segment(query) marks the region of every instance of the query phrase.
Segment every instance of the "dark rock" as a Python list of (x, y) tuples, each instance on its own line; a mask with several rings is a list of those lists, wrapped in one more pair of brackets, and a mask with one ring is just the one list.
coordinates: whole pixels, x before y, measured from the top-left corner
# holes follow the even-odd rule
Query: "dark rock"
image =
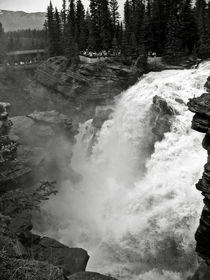
[[(188, 103), (189, 110), (195, 114), (192, 121), (192, 128), (195, 130), (206, 134), (203, 140), (202, 144), (203, 148), (207, 150), (208, 155), (208, 159), (206, 164), (204, 168), (203, 176), (196, 185), (196, 188), (201, 191), (204, 198), (204, 203), (205, 205), (201, 214), (200, 223), (195, 235), (196, 242), (196, 252), (206, 263), (210, 265), (210, 131), (209, 127), (210, 121), (210, 94), (206, 93), (199, 97), (191, 99)], [(192, 279), (194, 280), (205, 279), (209, 279), (210, 276), (209, 271), (209, 267), (207, 270), (205, 265), (201, 266)], [(209, 78), (207, 83), (208, 85)]]
[(100, 110), (97, 112), (96, 113), (94, 118), (93, 119), (93, 126), (97, 128), (98, 129), (100, 129), (105, 121), (108, 120), (108, 119), (110, 115), (113, 111), (112, 109), (109, 109), (105, 110)]
[(210, 91), (210, 76), (209, 76), (205, 85), (205, 87), (209, 93)]
[(203, 133), (207, 133), (209, 128), (209, 124), (210, 122), (209, 118), (202, 114), (196, 113), (193, 118), (192, 123), (192, 129), (193, 129), (199, 132)]
[(194, 98), (189, 100), (188, 104), (187, 104), (190, 111), (194, 113), (198, 113), (199, 115), (203, 115), (207, 117), (210, 117), (210, 109), (209, 111), (210, 105), (210, 94), (206, 93), (205, 93), (200, 96), (201, 97)]
[(152, 128), (153, 126), (152, 131), (156, 136), (158, 141), (161, 141), (163, 138), (165, 133), (170, 131), (173, 119), (174, 119), (174, 117), (177, 113), (166, 101), (166, 100), (161, 97), (157, 96), (154, 96), (153, 101), (153, 103), (151, 107), (152, 117), (151, 122)]
[(57, 60), (62, 61), (62, 58), (57, 59), (56, 57), (50, 59), (39, 66), (37, 70), (37, 81), (49, 89), (67, 99), (67, 101), (71, 106), (71, 114), (83, 116), (83, 121), (92, 118), (94, 114), (95, 108), (98, 105), (105, 105), (109, 100), (113, 100), (113, 97), (119, 94), (135, 83), (140, 75), (142, 75), (144, 70), (141, 72), (135, 68), (128, 67), (118, 62), (108, 60), (103, 63), (96, 63), (92, 64), (84, 63), (80, 63), (75, 66), (68, 66), (65, 60), (60, 66)]
[(31, 249), (34, 259), (41, 261), (45, 261), (50, 263), (63, 269), (65, 275), (69, 275), (73, 274), (77, 272), (84, 271), (87, 265), (87, 263), (89, 259), (89, 257), (86, 251), (82, 249), (78, 248), (70, 248), (53, 239), (45, 237), (32, 244)]
[(116, 280), (116, 279), (110, 276), (106, 276), (98, 273), (92, 272), (81, 272), (74, 274), (67, 279), (72, 280)]

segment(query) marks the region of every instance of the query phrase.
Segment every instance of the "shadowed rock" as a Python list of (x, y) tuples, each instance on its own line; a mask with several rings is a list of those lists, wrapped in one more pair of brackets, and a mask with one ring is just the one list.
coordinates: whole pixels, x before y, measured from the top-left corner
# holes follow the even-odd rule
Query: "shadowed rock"
[[(210, 94), (204, 92), (200, 97), (194, 98), (189, 100), (188, 105), (189, 110), (195, 114), (192, 121), (192, 128), (197, 131), (206, 134), (202, 143), (203, 148), (207, 150), (208, 155), (208, 159), (206, 164), (204, 168), (203, 176), (196, 185), (196, 188), (201, 192), (204, 197), (204, 203), (205, 205), (201, 214), (200, 223), (195, 235), (196, 243), (196, 251), (200, 257), (204, 259), (208, 265), (210, 263), (210, 128), (209, 130), (210, 122)], [(209, 268), (204, 265), (206, 269), (202, 272), (202, 265), (192, 279), (195, 280), (199, 280), (210, 279)], [(209, 78), (207, 83), (209, 83)]]
[(98, 273), (90, 272), (79, 272), (81, 273), (77, 273), (73, 275), (68, 278), (70, 280), (116, 280), (116, 279), (110, 276), (106, 276)]

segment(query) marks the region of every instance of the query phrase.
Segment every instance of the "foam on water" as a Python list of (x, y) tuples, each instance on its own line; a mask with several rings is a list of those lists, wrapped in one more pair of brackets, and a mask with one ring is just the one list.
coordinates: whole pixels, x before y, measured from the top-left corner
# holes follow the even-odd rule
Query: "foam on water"
[[(49, 233), (63, 242), (71, 246), (78, 246), (87, 249), (90, 255), (89, 270), (110, 274), (121, 279), (131, 279), (148, 280), (159, 279), (176, 280), (185, 279), (196, 267), (196, 257), (194, 251), (194, 233), (197, 226), (202, 205), (202, 198), (194, 186), (201, 175), (206, 158), (206, 154), (201, 145), (202, 135), (190, 129), (192, 114), (187, 109), (186, 104), (189, 98), (200, 95), (204, 92), (203, 88), (207, 78), (210, 74), (210, 62), (204, 62), (198, 69), (184, 70), (173, 70), (151, 73), (143, 76), (139, 82), (121, 95), (116, 102), (113, 115), (103, 126), (101, 130), (94, 136), (97, 140), (93, 148), (91, 156), (88, 156), (89, 145), (92, 140), (94, 132), (91, 120), (81, 125), (76, 144), (73, 151), (72, 168), (83, 176), (83, 180), (74, 185), (68, 180), (63, 181), (60, 193), (44, 206), (45, 210), (52, 215)], [(160, 142), (156, 142), (154, 150), (151, 155), (151, 149), (154, 139), (151, 129), (150, 117), (152, 100), (155, 95), (162, 97), (178, 112), (173, 123), (171, 131), (165, 134), (164, 139)]]

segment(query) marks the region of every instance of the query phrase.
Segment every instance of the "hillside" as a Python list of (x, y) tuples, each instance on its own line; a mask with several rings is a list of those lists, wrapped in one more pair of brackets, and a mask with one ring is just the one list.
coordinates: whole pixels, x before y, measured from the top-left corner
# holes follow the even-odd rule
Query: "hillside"
[(42, 29), (45, 19), (46, 14), (42, 12), (31, 13), (27, 13), (22, 11), (13, 12), (15, 11), (0, 10), (0, 22), (2, 22), (5, 31), (15, 31), (21, 29)]

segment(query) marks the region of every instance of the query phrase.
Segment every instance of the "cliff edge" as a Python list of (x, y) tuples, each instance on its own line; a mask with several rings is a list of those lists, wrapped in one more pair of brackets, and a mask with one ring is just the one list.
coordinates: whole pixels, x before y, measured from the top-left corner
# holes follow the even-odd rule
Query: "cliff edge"
[[(210, 77), (209, 77), (205, 86), (208, 92), (203, 94), (199, 97), (195, 98), (189, 100), (188, 105), (189, 110), (195, 114), (192, 121), (192, 129), (205, 134), (205, 136), (202, 144), (203, 148), (207, 150), (208, 156), (207, 162), (204, 167), (204, 171), (202, 177), (196, 185), (196, 188), (201, 192), (204, 197), (204, 207), (201, 215), (200, 222), (199, 226), (196, 232), (195, 237), (197, 243), (196, 246), (196, 251), (201, 258), (208, 264), (210, 265), (210, 93)], [(208, 279), (204, 277), (205, 278), (194, 278), (197, 279)], [(208, 267), (208, 274), (210, 270)]]

